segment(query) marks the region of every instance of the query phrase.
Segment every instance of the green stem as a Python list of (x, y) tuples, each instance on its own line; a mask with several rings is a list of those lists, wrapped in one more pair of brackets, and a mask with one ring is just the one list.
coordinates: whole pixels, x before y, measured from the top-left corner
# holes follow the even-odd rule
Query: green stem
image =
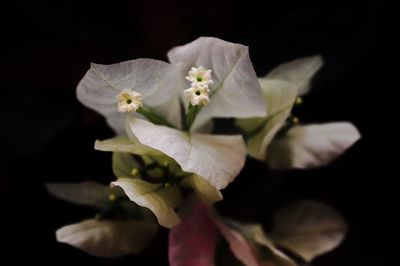
[(194, 122), (197, 115), (201, 108), (201, 106), (199, 105), (195, 105), (195, 106), (190, 103), (188, 108), (188, 112), (186, 113), (185, 122), (184, 126), (185, 124), (184, 130), (188, 131), (191, 127), (193, 123)]
[(168, 127), (175, 128), (175, 126), (170, 123), (165, 119), (162, 117), (158, 115), (149, 108), (145, 106), (141, 106), (137, 111), (137, 113), (139, 113), (143, 115), (145, 117), (151, 122), (158, 125), (163, 125)]

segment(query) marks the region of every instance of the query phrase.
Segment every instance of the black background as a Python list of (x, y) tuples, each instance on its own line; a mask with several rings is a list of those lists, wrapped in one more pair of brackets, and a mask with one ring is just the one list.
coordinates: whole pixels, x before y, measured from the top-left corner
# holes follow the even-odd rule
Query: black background
[(82, 106), (75, 98), (75, 87), (88, 68), (89, 62), (112, 63), (143, 57), (166, 60), (166, 52), (172, 47), (186, 43), (200, 36), (214, 36), (229, 41), (248, 45), (256, 73), (261, 76), (280, 63), (307, 55), (322, 54), (326, 64), (313, 81), (313, 93), (305, 98), (305, 104), (295, 111), (303, 122), (351, 121), (360, 129), (363, 138), (342, 157), (327, 167), (312, 171), (268, 172), (262, 164), (250, 161), (236, 181), (223, 191), (226, 200), (217, 206), (225, 215), (245, 221), (262, 221), (267, 229), (273, 210), (288, 201), (303, 198), (321, 200), (337, 208), (349, 223), (349, 233), (343, 244), (336, 250), (315, 260), (314, 265), (394, 265), (398, 244), (398, 229), (395, 215), (399, 208), (396, 204), (398, 189), (395, 184), (397, 163), (397, 117), (390, 117), (395, 114), (399, 71), (395, 38), (399, 33), (398, 17), (394, 8), (380, 1), (365, 2), (327, 3), (325, 7), (297, 7), (287, 3), (277, 6), (263, 1), (259, 3), (203, 0), (194, 2), (150, 1), (124, 3), (117, 1), (58, 2), (54, 1), (29, 2), (15, 1), (6, 4), (2, 17), (2, 29), (1, 86), (1, 143), (0, 160), (1, 240), (0, 259), (2, 265), (10, 265), (22, 260), (60, 265), (75, 263), (89, 263), (95, 265), (167, 265), (167, 230), (162, 230), (158, 237), (143, 254), (137, 257), (130, 256), (117, 260), (95, 259), (67, 245), (57, 244), (53, 233), (60, 226), (78, 221), (93, 214), (92, 210), (69, 205), (49, 196), (42, 185), (46, 182), (75, 182), (90, 179), (106, 183), (112, 180), (110, 154), (93, 151), (94, 140), (113, 136), (102, 117)]

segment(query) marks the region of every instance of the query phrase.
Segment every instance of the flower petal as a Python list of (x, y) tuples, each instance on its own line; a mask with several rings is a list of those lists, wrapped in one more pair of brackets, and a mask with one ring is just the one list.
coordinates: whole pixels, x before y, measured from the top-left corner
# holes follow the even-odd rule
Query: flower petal
[[(176, 84), (176, 78), (179, 73), (179, 68), (173, 65), (161, 61), (150, 59), (138, 59), (110, 65), (91, 64), (91, 67), (80, 82), (77, 88), (77, 97), (83, 104), (95, 110), (105, 116), (109, 123), (118, 134), (124, 134), (124, 121), (126, 114), (118, 113), (116, 96), (124, 89), (131, 89), (142, 94), (144, 104), (151, 108), (158, 108), (162, 111), (159, 115), (166, 115), (175, 110), (179, 109), (179, 105), (172, 105), (170, 100), (177, 97)], [(177, 115), (177, 120), (181, 117)], [(169, 121), (172, 123), (178, 121)]]
[(114, 186), (118, 186), (122, 188), (131, 201), (135, 202), (138, 205), (150, 209), (155, 215), (160, 225), (171, 228), (181, 222), (174, 209), (182, 200), (180, 191), (176, 186), (169, 188), (159, 187), (162, 185), (149, 183), (139, 179), (125, 178), (119, 178), (118, 180), (111, 183)]
[(302, 201), (290, 204), (279, 211), (274, 218), (274, 225), (271, 236), (276, 242), (301, 256), (308, 262), (317, 256), (332, 250), (339, 245), (344, 238), (347, 230), (347, 225), (339, 213), (329, 206), (321, 203), (309, 201)]
[(168, 52), (168, 57), (171, 63), (180, 65), (183, 69), (182, 78), (189, 71), (191, 67), (202, 67), (212, 70), (212, 78), (215, 83), (210, 86), (212, 96), (211, 100), (211, 104), (201, 110), (196, 119), (195, 124), (199, 126), (208, 120), (212, 117), (236, 117), (241, 118), (261, 116), (265, 116), (265, 104), (262, 100), (260, 86), (257, 80), (256, 75), (249, 57), (248, 47), (238, 44), (230, 43), (216, 38), (206, 37), (201, 37), (196, 40), (188, 44), (174, 48)]
[(296, 85), (298, 91), (298, 95), (303, 95), (309, 92), (310, 86), (310, 81), (317, 71), (321, 68), (323, 64), (323, 60), (321, 56), (312, 56), (299, 59), (286, 63), (280, 65), (267, 74), (265, 78), (270, 79), (275, 79), (290, 82)]
[(216, 246), (219, 236), (215, 226), (208, 216), (207, 211), (207, 206), (205, 205), (195, 197), (190, 197), (185, 203), (180, 210), (180, 215), (182, 219), (182, 223), (170, 230), (169, 239), (169, 262), (171, 266), (207, 266), (214, 265), (214, 261)]
[(267, 103), (268, 109), (268, 117), (265, 119), (260, 118), (242, 119), (236, 121), (237, 125), (241, 127), (246, 132), (250, 132), (264, 123), (266, 124), (263, 129), (256, 135), (248, 140), (247, 147), (249, 155), (257, 159), (262, 160), (266, 159), (268, 145), (270, 144), (275, 135), (284, 124), (291, 111), (292, 107), (297, 95), (296, 87), (291, 83), (278, 80), (260, 79), (260, 83), (262, 88), (264, 98)]
[(163, 126), (159, 126), (143, 120), (130, 117), (128, 119), (127, 130), (142, 144), (162, 152), (175, 160), (181, 167), (183, 171), (197, 174), (205, 179), (217, 189), (223, 189), (238, 175), (244, 164), (246, 153), (246, 148), (241, 136), (207, 135), (209, 134), (191, 134), (187, 133)]
[(293, 127), (284, 137), (275, 139), (268, 148), (268, 153), (267, 162), (271, 168), (279, 169), (300, 168), (313, 168), (325, 165), (338, 157), (356, 142), (361, 137), (358, 131), (351, 123), (345, 122), (330, 123), (317, 125), (297, 126)]
[(210, 204), (223, 199), (221, 192), (214, 187), (208, 182), (203, 178), (195, 174), (189, 176), (184, 178), (181, 183), (183, 186), (192, 188), (195, 192), (205, 203)]
[(146, 221), (137, 221), (133, 220), (125, 221), (116, 221), (89, 219), (76, 224), (67, 225), (61, 228), (56, 231), (56, 237), (58, 242), (69, 244), (94, 256), (109, 258), (115, 258), (132, 253), (137, 254), (141, 252), (155, 236), (157, 232), (158, 225), (152, 222)]
[(103, 185), (96, 182), (89, 181), (85, 181), (80, 183), (54, 183), (46, 184), (46, 188), (50, 194), (60, 199), (73, 203), (82, 205), (95, 206), (93, 207), (103, 208), (107, 206), (109, 193), (111, 191), (109, 186)]

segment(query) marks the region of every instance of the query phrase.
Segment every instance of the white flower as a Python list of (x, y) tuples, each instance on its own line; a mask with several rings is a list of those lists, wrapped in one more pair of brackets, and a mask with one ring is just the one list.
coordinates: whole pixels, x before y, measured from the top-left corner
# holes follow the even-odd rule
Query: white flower
[(184, 95), (188, 98), (193, 106), (200, 105), (208, 105), (210, 101), (209, 96), (209, 94), (210, 90), (209, 90), (207, 85), (201, 85), (194, 83), (193, 82), (192, 87), (184, 91)]
[(211, 74), (212, 70), (207, 70), (203, 67), (201, 66), (197, 68), (196, 67), (192, 67), (188, 74), (188, 76), (186, 76), (186, 79), (191, 82), (192, 82), (191, 86), (202, 86), (207, 85), (207, 86), (214, 83), (212, 79), (211, 78)]
[[(174, 159), (184, 171), (196, 174), (218, 189), (222, 189), (237, 176), (244, 164), (246, 153), (245, 145), (241, 136), (230, 136), (201, 134), (197, 131), (199, 127), (209, 122), (212, 117), (236, 117), (245, 118), (257, 116), (265, 116), (266, 112), (265, 103), (262, 98), (261, 88), (250, 60), (247, 46), (231, 43), (214, 38), (208, 38), (202, 37), (186, 45), (174, 48), (167, 54), (172, 64), (148, 59), (140, 59), (107, 66), (94, 64), (80, 83), (77, 90), (79, 99), (88, 106), (97, 110), (106, 116), (108, 121), (117, 132), (128, 134), (132, 142), (144, 146), (158, 150)], [(209, 92), (210, 104), (199, 109), (190, 134), (180, 130), (181, 126), (180, 100), (183, 88), (187, 87), (184, 71), (194, 66), (203, 66), (193, 69), (192, 74), (202, 74), (209, 84)], [(116, 95), (126, 88), (133, 88), (143, 96), (143, 108), (148, 107), (155, 113), (170, 122), (175, 128), (147, 121), (130, 116), (126, 121), (126, 132), (121, 120), (127, 116), (116, 112)], [(204, 88), (201, 93), (202, 97), (193, 98), (198, 99), (200, 103), (206, 103), (208, 91)], [(211, 83), (210, 69), (213, 75)]]
[(141, 93), (139, 93), (130, 89), (125, 89), (117, 95), (118, 105), (118, 112), (128, 112), (128, 113), (132, 112), (136, 112), (139, 108), (143, 106)]
[(268, 164), (271, 168), (283, 169), (292, 168), (313, 168), (325, 165), (335, 159), (356, 142), (360, 137), (358, 130), (349, 122), (330, 123), (319, 125), (293, 125), (285, 135), (281, 136), (275, 135), (281, 130), (288, 118), (298, 95), (302, 95), (309, 92), (311, 79), (323, 64), (322, 58), (318, 56), (300, 59), (280, 65), (263, 78), (259, 79), (264, 97), (268, 107), (268, 116), (263, 118), (237, 120), (237, 124), (247, 133), (247, 147), (249, 155), (260, 160), (266, 160)]

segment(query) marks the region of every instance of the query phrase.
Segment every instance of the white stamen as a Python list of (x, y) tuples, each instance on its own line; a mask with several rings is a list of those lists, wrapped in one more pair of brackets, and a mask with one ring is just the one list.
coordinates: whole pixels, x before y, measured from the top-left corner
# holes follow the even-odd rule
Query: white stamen
[(143, 105), (142, 100), (142, 95), (138, 92), (134, 91), (130, 89), (125, 89), (117, 95), (118, 105), (118, 112), (135, 112)]

